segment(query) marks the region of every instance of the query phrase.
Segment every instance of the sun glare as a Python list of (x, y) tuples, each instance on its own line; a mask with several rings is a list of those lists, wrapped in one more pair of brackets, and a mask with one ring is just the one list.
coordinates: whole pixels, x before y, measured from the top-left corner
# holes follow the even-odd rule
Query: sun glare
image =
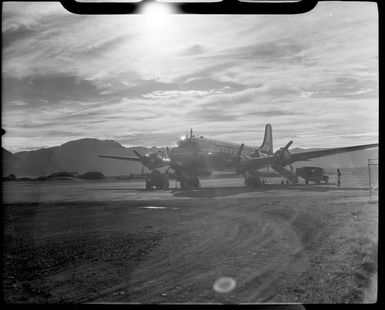
[(163, 18), (165, 18), (165, 15), (174, 13), (175, 11), (173, 6), (169, 4), (165, 3), (153, 2), (147, 2), (142, 5), (140, 10), (139, 12), (140, 14), (144, 14), (150, 16), (151, 18), (155, 18), (155, 20)]
[(161, 46), (166, 46), (172, 41), (177, 38), (178, 25), (176, 25), (177, 18), (175, 16), (175, 7), (171, 4), (167, 3), (151, 2), (147, 2), (142, 5), (138, 13), (140, 14), (140, 24), (144, 32), (143, 35), (143, 39), (147, 44), (147, 48), (158, 48)]

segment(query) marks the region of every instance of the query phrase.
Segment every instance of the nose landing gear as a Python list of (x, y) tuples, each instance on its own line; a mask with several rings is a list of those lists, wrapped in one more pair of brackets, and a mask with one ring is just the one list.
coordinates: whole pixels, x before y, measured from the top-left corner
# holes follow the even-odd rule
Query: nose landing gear
[(151, 174), (146, 177), (145, 182), (145, 186), (146, 190), (150, 190), (154, 188), (166, 190), (169, 189), (169, 180), (168, 175), (164, 173), (161, 173), (156, 169), (151, 172)]

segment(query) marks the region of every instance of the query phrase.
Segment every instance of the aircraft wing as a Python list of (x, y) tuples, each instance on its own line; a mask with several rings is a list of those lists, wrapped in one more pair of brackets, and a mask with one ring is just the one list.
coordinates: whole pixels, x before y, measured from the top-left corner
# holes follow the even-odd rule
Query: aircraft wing
[(241, 165), (244, 169), (260, 169), (273, 165), (275, 162), (275, 157), (273, 156), (265, 156), (267, 157), (249, 158), (242, 160)]
[(135, 161), (140, 162), (141, 160), (140, 158), (136, 157), (120, 156), (101, 155), (98, 155), (98, 157), (108, 158), (115, 159), (126, 160), (131, 161)]
[(374, 143), (376, 144), (370, 144), (354, 146), (346, 147), (334, 148), (321, 150), (311, 151), (299, 153), (291, 153), (290, 155), (290, 159), (292, 162), (299, 161), (305, 161), (314, 158), (320, 157), (337, 154), (354, 151), (362, 150), (371, 148), (378, 147), (378, 143)]
[[(285, 150), (279, 150), (273, 155), (264, 157), (252, 158), (249, 157), (241, 161), (241, 166), (246, 169), (261, 169), (266, 167), (275, 165), (278, 166), (285, 166), (289, 164), (293, 163), (297, 161), (306, 161), (314, 158), (337, 154), (367, 149), (378, 147), (378, 143), (370, 144), (354, 146), (335, 148), (320, 150), (297, 153), (290, 153), (286, 151), (287, 154), (276, 154)], [(281, 155), (285, 155), (280, 158)]]

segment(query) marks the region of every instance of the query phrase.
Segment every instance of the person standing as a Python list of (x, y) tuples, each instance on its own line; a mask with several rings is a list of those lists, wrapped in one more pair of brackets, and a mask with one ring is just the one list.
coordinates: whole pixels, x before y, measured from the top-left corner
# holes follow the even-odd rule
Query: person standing
[(340, 169), (337, 169), (337, 177), (338, 187), (342, 186), (341, 185), (341, 174)]

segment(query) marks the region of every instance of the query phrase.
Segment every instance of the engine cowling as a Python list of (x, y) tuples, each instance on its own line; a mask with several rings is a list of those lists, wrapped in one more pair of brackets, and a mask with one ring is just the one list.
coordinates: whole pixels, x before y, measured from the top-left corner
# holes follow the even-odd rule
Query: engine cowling
[(142, 164), (150, 169), (155, 169), (162, 166), (163, 161), (162, 160), (159, 156), (158, 158), (158, 153), (154, 153), (152, 154), (146, 154), (146, 155), (142, 157)]
[(159, 150), (158, 152), (154, 153), (150, 153), (143, 156), (138, 153), (138, 152), (134, 150), (133, 152), (138, 156), (143, 166), (148, 168), (148, 169), (152, 170), (163, 167), (166, 165), (166, 161), (163, 156), (162, 152)]

